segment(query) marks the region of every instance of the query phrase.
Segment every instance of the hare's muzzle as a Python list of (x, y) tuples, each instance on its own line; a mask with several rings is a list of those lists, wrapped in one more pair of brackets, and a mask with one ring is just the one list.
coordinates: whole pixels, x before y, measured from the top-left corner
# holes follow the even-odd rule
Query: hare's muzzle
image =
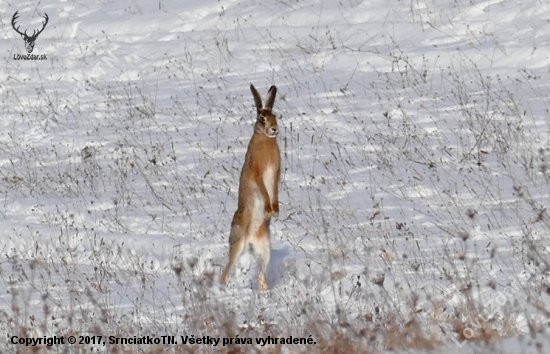
[(268, 129), (269, 133), (269, 136), (272, 137), (276, 137), (278, 133), (278, 128), (276, 127), (272, 127)]

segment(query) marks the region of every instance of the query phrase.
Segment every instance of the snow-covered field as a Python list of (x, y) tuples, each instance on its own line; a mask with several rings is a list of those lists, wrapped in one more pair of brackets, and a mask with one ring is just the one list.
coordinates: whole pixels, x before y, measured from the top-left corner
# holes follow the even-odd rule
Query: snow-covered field
[[(54, 352), (215, 352), (324, 352), (545, 353), (550, 351), (550, 217), (548, 210), (550, 185), (550, 2), (541, 0), (468, 1), (464, 0), (358, 0), (50, 1), (7, 1), (0, 2), (2, 64), (0, 68), (0, 325), (2, 354), (26, 350), (11, 340), (73, 335), (91, 344), (53, 346)], [(274, 106), (281, 130), (278, 140), (282, 156), (281, 215), (271, 223), (272, 257), (268, 275), (272, 290), (258, 291), (256, 258), (243, 256), (226, 288), (218, 280), (227, 261), (229, 226), (237, 204), (238, 179), (255, 117), (251, 82), (264, 94), (272, 83), (280, 90)], [(48, 55), (44, 61), (15, 60), (26, 48), (10, 22), (16, 10), (20, 28), (39, 29), (45, 12), (50, 18), (32, 53)], [(110, 344), (108, 336), (131, 338), (174, 336), (178, 344)], [(190, 335), (221, 339), (218, 345), (182, 343)], [(290, 336), (312, 340), (307, 344), (279, 344)], [(260, 346), (268, 336), (278, 338), (278, 344)]]

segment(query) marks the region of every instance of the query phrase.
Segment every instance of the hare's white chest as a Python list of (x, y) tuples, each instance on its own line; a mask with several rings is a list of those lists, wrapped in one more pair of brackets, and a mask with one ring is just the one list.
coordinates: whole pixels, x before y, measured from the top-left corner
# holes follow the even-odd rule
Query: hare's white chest
[(260, 191), (259, 186), (255, 185), (255, 198), (253, 199), (252, 212), (252, 218), (250, 226), (251, 232), (256, 232), (257, 230), (265, 220), (265, 207), (267, 203), (272, 203), (275, 191), (275, 171), (276, 171), (274, 166), (268, 166), (265, 170), (262, 175), (262, 179), (268, 194), (270, 200), (264, 200), (264, 197)]
[(269, 165), (266, 169), (263, 174), (263, 181), (270, 199), (269, 203), (270, 202), (272, 201), (274, 196), (275, 182), (275, 168), (273, 165)]

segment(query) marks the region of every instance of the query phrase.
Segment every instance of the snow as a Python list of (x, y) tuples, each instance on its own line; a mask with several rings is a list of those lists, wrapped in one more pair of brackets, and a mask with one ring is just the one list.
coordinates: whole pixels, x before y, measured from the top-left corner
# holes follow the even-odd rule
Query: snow
[[(134, 336), (184, 335), (251, 338), (312, 336), (322, 351), (341, 334), (365, 352), (407, 351), (524, 353), (548, 352), (549, 270), (549, 111), (550, 3), (535, 0), (465, 1), (294, 0), (116, 1), (70, 1), (6, 2), (2, 4), (4, 65), (0, 69), (2, 119), (0, 123), (0, 331), (2, 335), (36, 337), (72, 334)], [(239, 176), (255, 117), (251, 83), (264, 95), (272, 84), (279, 88), (274, 110), (278, 117), (282, 170), (280, 216), (271, 222), (272, 257), (268, 273), (271, 291), (258, 291), (258, 261), (250, 255), (242, 256), (226, 288), (218, 280), (227, 262), (229, 227), (236, 207)], [(18, 9), (22, 28), (39, 26), (44, 12), (50, 21), (36, 41), (33, 54), (48, 54), (45, 61), (14, 60), (14, 54), (25, 54), (24, 41), (11, 27), (11, 17)], [(311, 345), (283, 345), (283, 351), (315, 351)], [(14, 352), (19, 346), (0, 341), (0, 352)], [(101, 353), (114, 350), (110, 345), (96, 347)], [(475, 336), (463, 343), (464, 333)]]

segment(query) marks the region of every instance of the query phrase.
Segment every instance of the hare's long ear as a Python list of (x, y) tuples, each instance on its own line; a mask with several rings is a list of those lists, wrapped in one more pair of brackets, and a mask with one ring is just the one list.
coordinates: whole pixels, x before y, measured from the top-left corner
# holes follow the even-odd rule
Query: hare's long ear
[(258, 115), (263, 107), (262, 104), (262, 100), (260, 95), (253, 85), (251, 83), (250, 88), (251, 90), (253, 95), (257, 111)]
[(277, 91), (277, 89), (275, 85), (271, 86), (268, 92), (269, 94), (266, 104), (266, 108), (271, 109), (272, 109)]

